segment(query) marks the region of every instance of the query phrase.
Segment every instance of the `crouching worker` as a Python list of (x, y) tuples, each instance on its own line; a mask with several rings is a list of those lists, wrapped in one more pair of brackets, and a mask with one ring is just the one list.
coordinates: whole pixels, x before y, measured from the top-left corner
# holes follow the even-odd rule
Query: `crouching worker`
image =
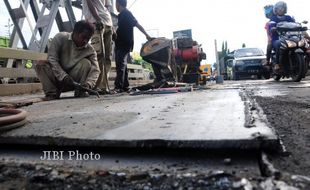
[(48, 50), (48, 56), (47, 61), (40, 61), (36, 64), (35, 69), (42, 84), (46, 100), (57, 99), (60, 97), (61, 92), (72, 91), (74, 90), (74, 97), (85, 97), (89, 95), (85, 90), (75, 87), (74, 82), (79, 83), (83, 86), (90, 89), (94, 87), (100, 72), (97, 60), (97, 56), (95, 51), (91, 45), (88, 42), (94, 33), (94, 28), (93, 24), (86, 21), (78, 21), (75, 25), (72, 33), (63, 32), (57, 33), (50, 43)]

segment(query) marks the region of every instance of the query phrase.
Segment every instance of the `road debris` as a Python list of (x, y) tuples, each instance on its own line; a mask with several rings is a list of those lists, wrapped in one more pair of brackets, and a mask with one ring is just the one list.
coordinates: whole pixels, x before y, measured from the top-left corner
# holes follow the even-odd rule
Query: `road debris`
[(193, 91), (193, 87), (191, 86), (187, 87), (178, 87), (164, 88), (152, 89), (144, 91), (141, 91), (139, 90), (131, 92), (130, 95), (134, 95), (149, 94), (168, 94), (182, 92), (189, 92)]

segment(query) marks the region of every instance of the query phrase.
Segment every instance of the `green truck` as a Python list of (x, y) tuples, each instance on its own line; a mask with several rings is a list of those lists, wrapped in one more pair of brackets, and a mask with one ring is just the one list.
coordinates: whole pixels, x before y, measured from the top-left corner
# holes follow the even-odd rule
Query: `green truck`
[[(8, 37), (0, 36), (0, 47), (5, 48), (9, 47), (10, 39)], [(0, 58), (0, 67), (5, 67), (7, 62), (7, 59)]]
[(9, 47), (10, 39), (7, 37), (0, 36), (0, 47)]

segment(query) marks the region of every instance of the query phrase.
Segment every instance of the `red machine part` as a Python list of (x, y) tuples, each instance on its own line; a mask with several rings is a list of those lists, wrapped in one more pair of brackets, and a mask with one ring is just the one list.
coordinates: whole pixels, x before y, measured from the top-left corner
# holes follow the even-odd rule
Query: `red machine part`
[(174, 55), (177, 57), (183, 58), (181, 59), (185, 61), (194, 60), (198, 60), (200, 52), (201, 54), (202, 52), (202, 50), (200, 46), (199, 45), (195, 45), (197, 46), (194, 46), (190, 48), (182, 49), (177, 49), (179, 48), (174, 49)]

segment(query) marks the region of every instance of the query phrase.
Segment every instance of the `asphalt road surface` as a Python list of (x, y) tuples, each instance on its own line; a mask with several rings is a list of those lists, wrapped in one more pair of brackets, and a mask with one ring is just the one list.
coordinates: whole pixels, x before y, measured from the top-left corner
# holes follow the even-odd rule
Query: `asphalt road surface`
[[(160, 95), (135, 97), (125, 94), (116, 97), (110, 96), (102, 97), (107, 109), (99, 113), (105, 114), (114, 105), (126, 113), (123, 117), (116, 113), (112, 117), (102, 116), (104, 121), (119, 118), (111, 127), (103, 133), (99, 129), (95, 134), (84, 129), (82, 133), (76, 133), (74, 127), (88, 126), (88, 122), (72, 121), (68, 125), (66, 119), (61, 120), (67, 131), (57, 125), (53, 126), (50, 122), (43, 126), (44, 121), (51, 121), (55, 123), (57, 119), (50, 118), (66, 118), (55, 110), (56, 101), (39, 103), (25, 108), (28, 112), (34, 111), (39, 112), (39, 107), (46, 106), (45, 113), (56, 111), (49, 118), (30, 116), (30, 125), (1, 135), (0, 189), (305, 189), (310, 189), (310, 82), (308, 78), (298, 84), (287, 80), (276, 82), (272, 80), (255, 80), (225, 81), (223, 85), (219, 85), (212, 83), (208, 84), (208, 89), (187, 95), (166, 95), (162, 101)], [(188, 110), (193, 114), (201, 113), (201, 109), (205, 109), (204, 104), (194, 98), (203, 94), (212, 102), (203, 112), (207, 113), (212, 112), (212, 118), (206, 122), (212, 122), (210, 130), (221, 130), (214, 127), (234, 126), (237, 122), (242, 126), (239, 130), (249, 132), (242, 134), (233, 134), (229, 141), (225, 133), (229, 128), (223, 130), (209, 136), (205, 129), (200, 126), (202, 114), (197, 116), (195, 121), (190, 121)], [(148, 120), (157, 120), (160, 124), (160, 130), (155, 130), (157, 140), (165, 130), (169, 132), (159, 141), (146, 141), (148, 146), (141, 146), (141, 142), (151, 138), (147, 132), (140, 132), (138, 136), (141, 140), (132, 139), (132, 131), (124, 134), (122, 126), (134, 130), (133, 124), (129, 125), (124, 125), (123, 121), (133, 117), (137, 118), (131, 121), (138, 126), (149, 126), (148, 131), (152, 131), (157, 125), (148, 125)], [(61, 100), (64, 105), (62, 109), (67, 111), (73, 108), (76, 114), (81, 114), (81, 110), (72, 104), (66, 104)], [(178, 121), (171, 120), (167, 121), (165, 116), (176, 113), (181, 110), (185, 113), (178, 115)], [(85, 140), (90, 138), (103, 139), (104, 143), (85, 141), (85, 145), (75, 138), (81, 138)], [(68, 141), (64, 138), (54, 142), (52, 138), (48, 138), (49, 142), (44, 141), (45, 137), (54, 137), (65, 136), (74, 141)], [(160, 101), (160, 105), (153, 105), (151, 101), (144, 105), (140, 101), (150, 98), (155, 102)], [(121, 107), (119, 103), (128, 101), (138, 103)], [(253, 138), (253, 134), (260, 134), (271, 131), (272, 136), (260, 135)], [(0, 97), (6, 101), (25, 97)], [(94, 105), (99, 104), (97, 100), (91, 99), (87, 105)], [(178, 126), (183, 126), (181, 133), (177, 133), (174, 123)], [(196, 124), (199, 133), (191, 128), (190, 124)], [(280, 146), (275, 145), (273, 139), (274, 133)], [(56, 159), (41, 159), (48, 154)], [(97, 121), (101, 117), (97, 115), (91, 121)], [(268, 144), (257, 146), (256, 142), (263, 142)], [(223, 101), (219, 101), (218, 97), (225, 97), (224, 106)], [(164, 100), (168, 101), (170, 107), (164, 106)], [(86, 114), (91, 111), (87, 109), (82, 113)], [(57, 155), (53, 154), (47, 151), (56, 151)], [(115, 146), (111, 146), (111, 142), (117, 142)], [(155, 115), (147, 109), (148, 105)], [(68, 99), (69, 103), (77, 100)], [(174, 99), (180, 100), (178, 105)], [(261, 127), (259, 131), (251, 131)], [(248, 142), (252, 146), (244, 146)], [(76, 155), (80, 155), (81, 159), (77, 159)], [(221, 137), (224, 142), (221, 147)], [(217, 95), (213, 99), (211, 95)]]

